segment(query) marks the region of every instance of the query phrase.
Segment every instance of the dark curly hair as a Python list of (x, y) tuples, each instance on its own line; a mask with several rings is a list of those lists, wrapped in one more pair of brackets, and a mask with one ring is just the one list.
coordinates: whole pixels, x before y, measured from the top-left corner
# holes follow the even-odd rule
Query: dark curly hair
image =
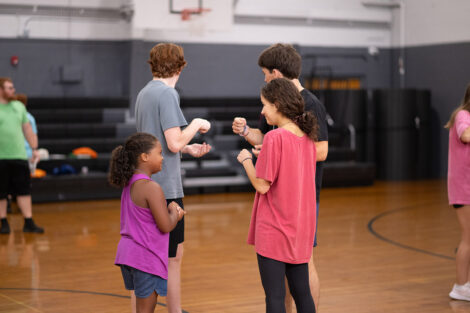
[(289, 79), (295, 79), (299, 78), (301, 71), (301, 56), (295, 49), (292, 45), (286, 44), (277, 43), (269, 47), (262, 52), (258, 59), (258, 65), (262, 68), (266, 68), (271, 72), (275, 69), (279, 70), (283, 76)]
[(315, 141), (317, 140), (318, 124), (315, 116), (309, 111), (305, 112), (305, 106), (303, 98), (294, 84), (286, 78), (280, 78), (272, 80), (261, 89), (261, 96), (271, 103), (277, 108), (278, 112), (294, 122), (301, 130), (307, 134), (309, 138)]
[(139, 156), (143, 153), (149, 153), (159, 142), (155, 136), (147, 133), (135, 133), (126, 139), (125, 145), (120, 145), (113, 150), (110, 162), (110, 167), (108, 175), (108, 182), (113, 186), (122, 188), (127, 185), (135, 170), (138, 165)]
[(150, 52), (150, 57), (148, 61), (147, 61), (150, 65), (153, 77), (164, 78), (168, 78), (173, 76), (179, 73), (185, 67), (187, 63), (184, 58), (184, 54), (183, 49), (181, 46), (171, 43), (159, 43), (152, 48)]

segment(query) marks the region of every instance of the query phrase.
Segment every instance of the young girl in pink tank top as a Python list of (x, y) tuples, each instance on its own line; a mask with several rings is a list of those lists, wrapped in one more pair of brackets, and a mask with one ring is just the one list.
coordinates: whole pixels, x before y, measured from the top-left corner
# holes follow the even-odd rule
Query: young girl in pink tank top
[(121, 239), (118, 245), (115, 264), (120, 266), (126, 290), (134, 290), (136, 298), (134, 311), (141, 312), (154, 312), (157, 302), (158, 295), (166, 296), (167, 290), (169, 233), (183, 217), (185, 213), (174, 201), (167, 206), (164, 194), (159, 184), (151, 180), (150, 176), (161, 170), (163, 158), (161, 145), (155, 136), (145, 133), (136, 133), (128, 138), (124, 145), (119, 146), (113, 150), (110, 166), (109, 181), (112, 185), (123, 188), (121, 199)]
[(316, 167), (316, 149), (315, 145), (317, 124), (312, 112), (305, 112), (303, 98), (293, 83), (285, 78), (279, 78), (271, 81), (261, 90), (262, 112), (268, 124), (279, 127), (270, 131), (264, 136), (263, 144), (256, 163), (256, 169), (253, 164), (251, 153), (244, 148), (238, 156), (238, 160), (244, 167), (250, 180), (256, 191), (248, 238), (248, 243), (254, 245), (257, 255), (261, 280), (266, 296), (266, 313), (285, 313), (284, 297), (285, 293), (285, 277), (287, 278), (290, 291), (294, 299), (298, 313), (315, 313), (315, 307), (309, 286), (308, 262), (312, 253), (316, 221), (316, 195), (314, 182)]
[(470, 84), (468, 84), (462, 104), (454, 111), (445, 127), (449, 129), (448, 171), (448, 192), (449, 204), (455, 208), (456, 213), (462, 233), (456, 256), (456, 281), (449, 295), (453, 299), (470, 301), (470, 199)]

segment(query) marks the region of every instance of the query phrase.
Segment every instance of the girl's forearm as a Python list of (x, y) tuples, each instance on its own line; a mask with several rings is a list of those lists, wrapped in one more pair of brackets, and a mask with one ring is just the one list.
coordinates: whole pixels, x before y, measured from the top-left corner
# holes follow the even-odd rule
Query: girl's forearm
[(244, 161), (243, 160), (243, 165), (247, 174), (248, 177), (251, 183), (258, 193), (264, 194), (268, 191), (270, 187), (270, 183), (267, 181), (263, 179), (259, 178), (256, 177), (256, 171), (252, 161), (252, 159), (248, 159)]

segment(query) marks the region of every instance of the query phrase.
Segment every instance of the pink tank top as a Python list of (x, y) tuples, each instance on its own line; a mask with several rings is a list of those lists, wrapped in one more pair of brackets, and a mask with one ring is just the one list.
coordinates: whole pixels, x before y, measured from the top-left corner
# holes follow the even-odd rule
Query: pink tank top
[(121, 223), (120, 230), (121, 238), (118, 245), (115, 265), (126, 265), (151, 274), (156, 275), (164, 279), (168, 279), (168, 256), (169, 234), (161, 232), (158, 228), (150, 209), (137, 206), (132, 200), (130, 192), (132, 184), (138, 180), (143, 179), (151, 180), (149, 177), (143, 174), (134, 174), (127, 185), (123, 190), (121, 198)]
[(448, 170), (448, 192), (449, 204), (453, 204), (470, 205), (470, 143), (463, 143), (460, 138), (465, 130), (470, 126), (470, 111), (462, 110), (456, 115), (454, 125), (450, 130), (449, 137)]

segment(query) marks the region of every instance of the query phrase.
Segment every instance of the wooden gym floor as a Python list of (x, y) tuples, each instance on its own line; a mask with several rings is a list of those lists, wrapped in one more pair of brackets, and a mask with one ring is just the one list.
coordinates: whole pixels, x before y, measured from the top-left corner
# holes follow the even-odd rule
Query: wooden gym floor
[[(326, 189), (322, 191), (319, 225), (319, 245), (316, 249), (316, 262), (321, 282), (320, 312), (338, 313), (415, 312), (470, 312), (470, 303), (449, 300), (448, 295), (454, 280), (454, 252), (459, 240), (459, 231), (455, 213), (447, 204), (446, 181), (399, 182), (378, 182), (372, 187)], [(102, 312), (130, 312), (128, 293), (124, 288), (119, 270), (113, 263), (119, 236), (119, 200), (106, 201), (70, 202), (34, 205), (35, 220), (46, 229), (45, 235), (23, 234), (21, 214), (10, 214), (9, 219), (14, 232), (0, 236), (0, 312), (18, 313), (22, 312)], [(264, 295), (260, 282), (254, 249), (245, 243), (249, 222), (253, 193), (189, 196), (184, 199), (187, 211), (185, 253), (182, 271), (183, 310), (190, 313), (223, 312), (264, 312)], [(165, 312), (165, 298), (160, 298), (156, 312)]]

